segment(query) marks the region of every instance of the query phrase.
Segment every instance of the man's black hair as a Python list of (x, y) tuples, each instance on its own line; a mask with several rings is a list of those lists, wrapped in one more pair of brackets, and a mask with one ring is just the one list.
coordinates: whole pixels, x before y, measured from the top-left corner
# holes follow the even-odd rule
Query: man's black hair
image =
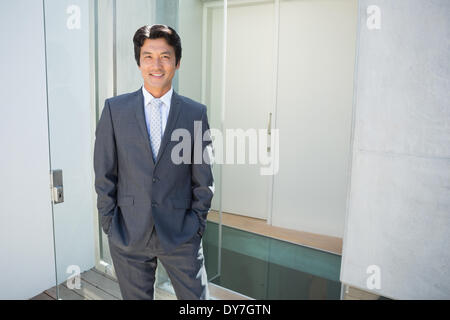
[(174, 48), (176, 61), (175, 65), (179, 65), (178, 64), (181, 58), (182, 49), (181, 46), (181, 41), (179, 36), (175, 30), (169, 26), (165, 25), (156, 24), (151, 26), (146, 25), (138, 29), (135, 34), (133, 38), (135, 58), (139, 67), (140, 65), (140, 51), (146, 39), (153, 39), (164, 38), (168, 44)]

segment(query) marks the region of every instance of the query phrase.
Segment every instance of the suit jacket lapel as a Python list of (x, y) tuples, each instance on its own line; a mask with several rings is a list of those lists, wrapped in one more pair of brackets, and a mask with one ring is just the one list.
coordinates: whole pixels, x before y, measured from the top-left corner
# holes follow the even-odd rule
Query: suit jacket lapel
[(135, 110), (135, 114), (138, 125), (139, 128), (146, 142), (146, 147), (145, 148), (149, 156), (152, 167), (154, 166), (154, 162), (152, 154), (152, 151), (150, 147), (150, 141), (148, 133), (145, 119), (144, 102), (142, 90), (142, 88), (135, 92), (134, 97), (131, 102)]
[(166, 146), (170, 140), (171, 135), (173, 131), (179, 115), (181, 108), (181, 104), (180, 99), (177, 93), (173, 90), (170, 109), (166, 126), (162, 139), (159, 152), (156, 161), (155, 166), (157, 165), (164, 152)]

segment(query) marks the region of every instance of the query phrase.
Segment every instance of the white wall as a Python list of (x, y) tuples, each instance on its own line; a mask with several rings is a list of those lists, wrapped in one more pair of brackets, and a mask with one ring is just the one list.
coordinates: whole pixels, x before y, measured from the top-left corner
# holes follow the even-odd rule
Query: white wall
[(45, 50), (42, 1), (28, 0), (0, 1), (0, 42), (2, 43), (0, 71), (0, 94), (1, 98), (0, 135), (1, 164), (0, 169), (0, 220), (0, 299), (27, 299), (55, 285), (55, 272), (51, 205), (50, 192), (46, 88), (45, 65)]
[[(360, 1), (359, 18), (358, 60), (354, 114), (354, 134), (351, 184), (340, 281), (350, 285), (396, 299), (450, 299), (450, 93), (449, 89), (450, 77), (448, 45), (450, 41), (450, 2), (446, 0), (433, 1), (409, 0), (386, 1), (378, 0)], [(367, 21), (374, 13), (367, 14), (368, 5), (378, 5), (381, 29), (368, 29)]]

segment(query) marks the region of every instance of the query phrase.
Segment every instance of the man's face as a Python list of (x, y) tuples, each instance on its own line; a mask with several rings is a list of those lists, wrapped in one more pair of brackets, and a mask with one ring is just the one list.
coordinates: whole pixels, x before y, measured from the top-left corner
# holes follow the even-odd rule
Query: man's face
[(160, 97), (170, 90), (172, 83), (172, 79), (175, 75), (175, 71), (179, 68), (180, 64), (175, 65), (176, 58), (174, 48), (168, 44), (164, 38), (160, 38), (156, 39), (147, 39), (145, 40), (140, 52), (140, 66), (139, 68), (142, 74), (144, 81), (144, 86), (154, 97), (158, 98)]

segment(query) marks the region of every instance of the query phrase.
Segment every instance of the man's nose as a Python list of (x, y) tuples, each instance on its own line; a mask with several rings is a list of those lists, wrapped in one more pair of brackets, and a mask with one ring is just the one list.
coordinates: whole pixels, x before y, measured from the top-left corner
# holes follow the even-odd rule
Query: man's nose
[(161, 65), (161, 60), (160, 58), (157, 58), (153, 59), (153, 66), (156, 67), (160, 67)]

